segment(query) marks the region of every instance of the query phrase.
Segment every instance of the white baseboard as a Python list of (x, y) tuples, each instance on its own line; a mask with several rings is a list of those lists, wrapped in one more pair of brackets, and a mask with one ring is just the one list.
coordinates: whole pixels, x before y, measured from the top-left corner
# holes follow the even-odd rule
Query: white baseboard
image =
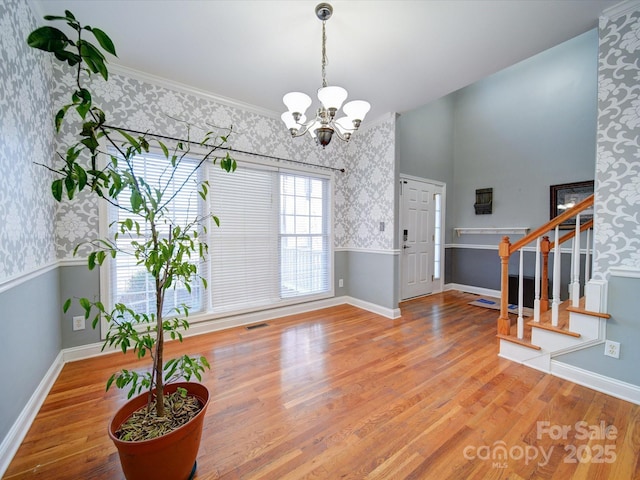
[(578, 384), (620, 399), (640, 405), (640, 386), (634, 385), (571, 365), (551, 359), (551, 374)]
[(385, 307), (351, 297), (346, 296), (344, 297), (338, 297), (344, 299), (342, 303), (346, 303), (359, 308), (384, 316), (390, 319), (395, 319), (401, 317), (401, 312), (399, 308), (391, 308)]
[(494, 290), (481, 287), (460, 284), (454, 283), (449, 283), (444, 285), (444, 291), (455, 290), (486, 296), (497, 298), (500, 298), (501, 294), (500, 290)]
[(0, 445), (0, 477), (3, 476), (10, 463), (21, 444), (35, 418), (64, 365), (62, 351), (57, 356), (32, 395)]
[[(294, 305), (221, 318), (192, 323), (188, 331), (182, 335), (186, 337), (205, 334), (226, 329), (263, 322), (286, 316), (298, 314), (344, 304), (349, 304), (362, 309), (373, 312), (391, 319), (399, 318), (401, 314), (399, 308), (393, 309), (385, 307), (351, 297), (341, 296)], [(64, 363), (112, 353), (120, 350), (113, 348), (108, 348), (102, 351), (103, 343), (101, 342), (64, 349), (62, 353)]]

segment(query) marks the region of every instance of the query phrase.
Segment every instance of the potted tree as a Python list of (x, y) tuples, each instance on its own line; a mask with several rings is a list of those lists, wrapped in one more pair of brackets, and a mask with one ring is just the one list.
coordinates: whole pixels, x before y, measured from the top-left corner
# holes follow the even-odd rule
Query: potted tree
[[(165, 361), (163, 351), (165, 338), (182, 340), (182, 332), (188, 328), (189, 305), (183, 304), (167, 307), (165, 300), (167, 292), (178, 287), (190, 292), (194, 282), (207, 282), (199, 276), (197, 264), (207, 256), (207, 244), (203, 237), (208, 223), (220, 224), (215, 216), (196, 213), (182, 223), (171, 216), (172, 201), (188, 185), (197, 184), (196, 191), (203, 201), (208, 197), (207, 181), (198, 181), (197, 171), (208, 161), (229, 172), (235, 170), (236, 163), (225, 148), (227, 136), (208, 131), (199, 143), (201, 147), (195, 163), (187, 126), (187, 140), (170, 147), (159, 141), (149, 141), (146, 134), (136, 136), (124, 130), (107, 126), (105, 112), (94, 104), (88, 80), (93, 73), (109, 80), (105, 54), (116, 55), (114, 44), (108, 35), (100, 29), (81, 24), (69, 10), (61, 16), (44, 16), (45, 20), (65, 22), (73, 33), (71, 38), (61, 30), (50, 26), (44, 26), (32, 31), (27, 40), (30, 46), (53, 54), (56, 59), (74, 69), (75, 84), (70, 93), (70, 100), (55, 115), (55, 126), (57, 133), (73, 111), (80, 117), (78, 142), (59, 155), (52, 166), (45, 166), (56, 174), (51, 189), (55, 200), (72, 199), (80, 192), (96, 196), (122, 213), (110, 226), (111, 236), (89, 242), (88, 268), (92, 269), (119, 255), (131, 255), (139, 268), (152, 284), (154, 307), (149, 314), (124, 303), (109, 306), (96, 299), (82, 298), (78, 299), (87, 319), (91, 318), (94, 329), (103, 317), (109, 326), (102, 348), (119, 348), (125, 353), (131, 349), (139, 359), (149, 354), (151, 365), (149, 370), (142, 372), (122, 370), (113, 374), (107, 381), (107, 389), (113, 385), (128, 389), (129, 402), (116, 413), (109, 426), (109, 434), (118, 449), (123, 470), (128, 479), (147, 478), (180, 480), (193, 476), (204, 416), (210, 395), (204, 386), (188, 381), (193, 377), (201, 380), (202, 372), (210, 366), (205, 358), (186, 355)], [(152, 149), (152, 143), (165, 157), (167, 167), (157, 182), (146, 179), (139, 167), (138, 158)], [(189, 158), (186, 177), (176, 183), (175, 171)], [(63, 304), (65, 313), (72, 304), (70, 299)], [(86, 40), (86, 35), (98, 42)]]

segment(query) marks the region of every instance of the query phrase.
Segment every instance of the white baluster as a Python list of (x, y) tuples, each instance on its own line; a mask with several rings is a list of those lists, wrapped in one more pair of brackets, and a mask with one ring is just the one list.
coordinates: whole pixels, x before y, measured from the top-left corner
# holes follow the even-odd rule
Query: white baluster
[(539, 236), (536, 241), (535, 273), (534, 286), (535, 286), (534, 303), (534, 321), (539, 323), (540, 319), (540, 293), (541, 289), (540, 256), (540, 245), (541, 239)]
[(517, 330), (517, 339), (523, 339), (524, 333), (523, 305), (523, 249), (520, 249), (519, 266), (519, 279), (518, 302), (518, 307)]
[(590, 235), (591, 229), (587, 229), (586, 236), (586, 244), (585, 267), (585, 274), (584, 281), (585, 285), (590, 279), (590, 251), (591, 253), (590, 246), (591, 248), (590, 239)]
[(554, 240), (555, 244), (554, 249), (553, 278), (552, 320), (552, 326), (558, 326), (560, 297), (561, 270), (560, 268), (561, 250), (559, 242), (560, 237), (559, 234), (559, 226), (556, 226), (555, 231), (555, 236)]
[(574, 258), (573, 263), (572, 282), (570, 291), (570, 295), (572, 306), (576, 307), (579, 305), (580, 293), (580, 213), (576, 217), (576, 222), (573, 255)]

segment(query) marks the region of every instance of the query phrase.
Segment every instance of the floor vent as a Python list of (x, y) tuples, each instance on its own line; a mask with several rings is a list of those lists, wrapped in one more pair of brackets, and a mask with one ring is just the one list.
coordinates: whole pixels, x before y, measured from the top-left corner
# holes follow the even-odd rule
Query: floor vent
[(251, 325), (246, 327), (247, 330), (251, 330), (264, 327), (266, 327), (269, 325), (266, 323), (259, 323), (261, 324), (257, 324)]

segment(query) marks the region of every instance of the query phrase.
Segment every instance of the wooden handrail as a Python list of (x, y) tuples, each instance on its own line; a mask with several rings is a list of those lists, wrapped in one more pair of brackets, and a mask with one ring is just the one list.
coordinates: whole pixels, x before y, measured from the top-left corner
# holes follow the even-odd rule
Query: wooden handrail
[[(572, 229), (571, 231), (560, 238), (559, 243), (560, 245), (570, 239), (575, 237), (575, 229)], [(593, 221), (591, 218), (590, 220), (581, 225), (580, 230), (581, 233), (587, 230), (588, 229), (593, 227)], [(555, 242), (551, 242), (550, 245), (550, 249), (553, 249), (555, 246)]]
[[(514, 253), (564, 222), (577, 215), (594, 204), (594, 196), (593, 194), (571, 208), (512, 244), (506, 235), (499, 245), (499, 255), (501, 259), (501, 290), (500, 313), (498, 320), (498, 335), (509, 335), (511, 326), (508, 314), (508, 268), (510, 255)], [(543, 256), (543, 262), (541, 304), (541, 311), (548, 310), (548, 253), (554, 246), (556, 242), (550, 242), (546, 235), (541, 241), (541, 252)], [(575, 229), (559, 239), (559, 245), (574, 237)], [(593, 226), (593, 219), (580, 226), (580, 232), (584, 231)]]
[(593, 205), (594, 201), (594, 193), (580, 202), (570, 209), (559, 215), (553, 219), (512, 244), (511, 243), (509, 253), (511, 254), (533, 241), (543, 234), (553, 229), (557, 226)]

